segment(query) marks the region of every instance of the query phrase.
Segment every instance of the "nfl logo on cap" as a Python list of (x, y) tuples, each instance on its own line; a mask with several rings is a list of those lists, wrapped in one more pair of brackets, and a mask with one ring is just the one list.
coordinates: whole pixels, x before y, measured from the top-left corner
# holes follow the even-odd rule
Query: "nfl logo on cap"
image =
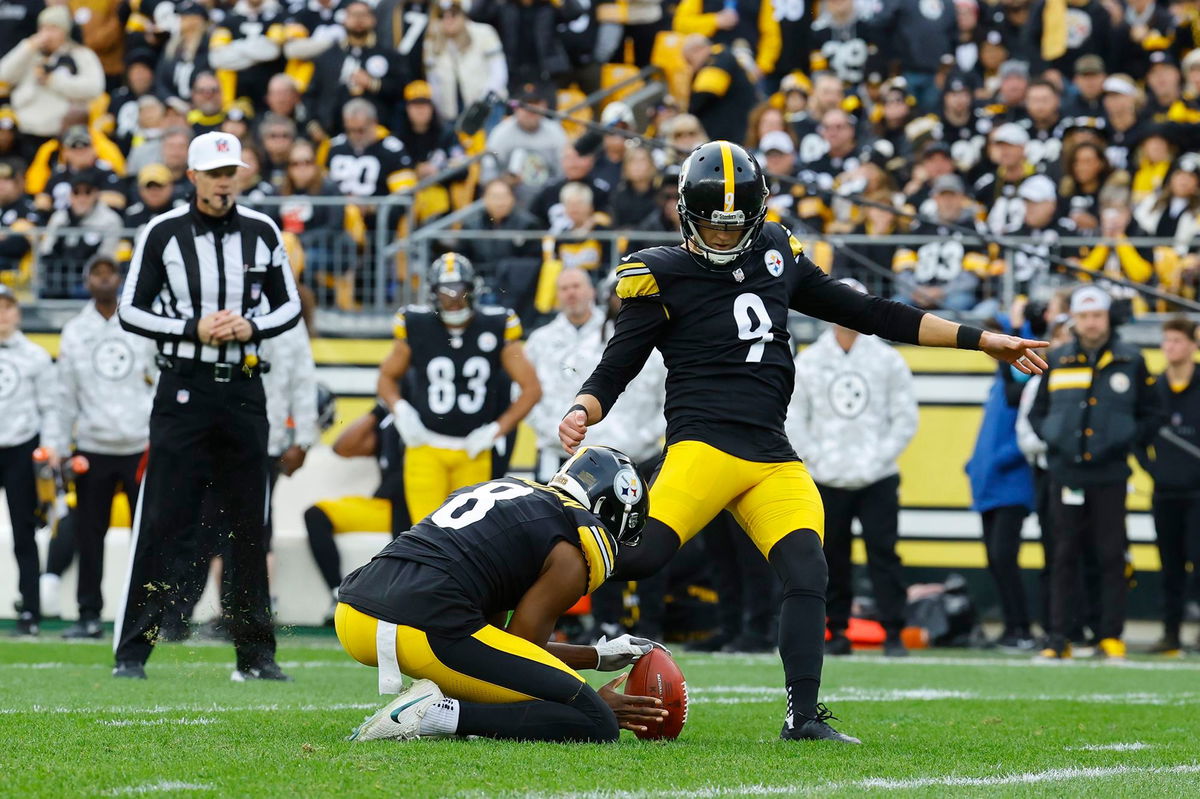
[(241, 159), (241, 145), (238, 139), (230, 134), (218, 131), (213, 131), (199, 136), (191, 141), (188, 151), (188, 168), (200, 172), (204, 172), (230, 166), (248, 167)]

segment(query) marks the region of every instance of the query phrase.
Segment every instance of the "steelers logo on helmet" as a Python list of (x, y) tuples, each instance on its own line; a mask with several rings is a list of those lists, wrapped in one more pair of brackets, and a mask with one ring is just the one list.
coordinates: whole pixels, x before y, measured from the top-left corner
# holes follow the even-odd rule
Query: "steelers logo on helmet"
[(430, 266), (427, 283), (429, 292), (429, 302), (434, 311), (446, 325), (465, 326), (473, 316), (475, 297), (478, 288), (475, 269), (469, 259), (459, 253), (449, 252), (436, 259)]
[(732, 272), (741, 258), (751, 250), (761, 231), (766, 218), (768, 189), (760, 165), (745, 149), (736, 144), (723, 140), (706, 143), (695, 149), (687, 158), (681, 171), (678, 207), (681, 232), (693, 257), (702, 266), (713, 271)]
[(602, 446), (583, 446), (563, 465), (548, 484), (568, 495), (595, 516), (619, 544), (636, 546), (648, 516), (649, 503), (648, 494), (629, 457), (618, 450)]

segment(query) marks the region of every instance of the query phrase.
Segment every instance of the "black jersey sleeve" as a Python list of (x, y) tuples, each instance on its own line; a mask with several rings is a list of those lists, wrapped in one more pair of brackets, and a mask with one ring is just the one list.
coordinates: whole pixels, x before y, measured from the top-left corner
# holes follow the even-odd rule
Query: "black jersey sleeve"
[(581, 388), (579, 393), (594, 396), (600, 404), (602, 412), (606, 415), (628, 384), (641, 370), (654, 347), (661, 331), (669, 320), (665, 305), (650, 299), (625, 299), (616, 319), (613, 336), (608, 342), (600, 362)]
[(789, 301), (789, 307), (801, 313), (865, 333), (902, 343), (919, 344), (919, 328), (925, 312), (906, 304), (860, 293), (832, 278), (816, 266), (802, 251), (794, 253), (800, 274), (799, 279)]

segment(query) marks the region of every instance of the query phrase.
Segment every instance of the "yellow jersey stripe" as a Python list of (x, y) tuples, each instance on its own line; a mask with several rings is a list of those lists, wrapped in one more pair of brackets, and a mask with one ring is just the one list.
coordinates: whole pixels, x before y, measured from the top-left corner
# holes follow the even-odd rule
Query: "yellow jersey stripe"
[(518, 317), (514, 314), (510, 313), (506, 321), (506, 326), (504, 335), (505, 341), (513, 341), (521, 339), (523, 335), (523, 327)]
[(724, 179), (724, 212), (734, 212), (734, 172), (732, 150), (729, 142), (721, 140), (719, 144), (722, 158), (722, 167)]
[(622, 299), (658, 297), (659, 293), (659, 288), (653, 274), (640, 274), (627, 277), (623, 276), (619, 278), (616, 289), (618, 297)]
[(597, 539), (594, 531), (589, 527), (580, 526), (577, 530), (582, 551), (585, 557), (588, 569), (588, 586), (587, 590), (589, 594), (601, 585), (607, 578), (611, 570), (605, 559), (607, 554)]
[(402, 340), (407, 338), (406, 319), (403, 312), (398, 312), (395, 316), (393, 322), (393, 334), (395, 339), (400, 339)]
[(1057, 369), (1050, 372), (1048, 383), (1048, 390), (1052, 391), (1068, 389), (1087, 389), (1091, 387), (1094, 373), (1091, 367), (1076, 367), (1074, 368)]
[(627, 261), (617, 265), (616, 269), (617, 273), (622, 273), (627, 270), (632, 269), (648, 269), (644, 263), (635, 261)]

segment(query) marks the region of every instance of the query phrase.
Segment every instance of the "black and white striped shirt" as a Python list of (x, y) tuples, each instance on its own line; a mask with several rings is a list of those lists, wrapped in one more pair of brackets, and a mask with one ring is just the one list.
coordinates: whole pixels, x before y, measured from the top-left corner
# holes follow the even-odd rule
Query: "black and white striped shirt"
[[(292, 271), (277, 226), (268, 216), (240, 205), (220, 219), (201, 214), (191, 202), (155, 217), (140, 232), (120, 301), (119, 316), (123, 328), (158, 341), (159, 352), (176, 359), (241, 364), (247, 354), (257, 355), (258, 342), (288, 330), (299, 321), (300, 303)], [(254, 329), (250, 343), (231, 342), (217, 346), (201, 345), (197, 331), (199, 319), (222, 308), (245, 317)]]

